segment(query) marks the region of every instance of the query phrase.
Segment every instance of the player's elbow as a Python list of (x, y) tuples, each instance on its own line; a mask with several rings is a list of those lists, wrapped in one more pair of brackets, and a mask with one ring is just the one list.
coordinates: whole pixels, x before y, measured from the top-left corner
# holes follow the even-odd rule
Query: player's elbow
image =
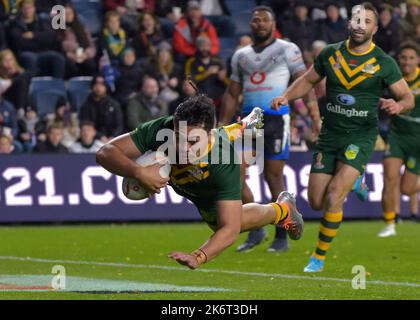
[(230, 246), (235, 243), (239, 236), (240, 232), (240, 228), (232, 227), (226, 227), (224, 228), (225, 234), (225, 239), (226, 247)]

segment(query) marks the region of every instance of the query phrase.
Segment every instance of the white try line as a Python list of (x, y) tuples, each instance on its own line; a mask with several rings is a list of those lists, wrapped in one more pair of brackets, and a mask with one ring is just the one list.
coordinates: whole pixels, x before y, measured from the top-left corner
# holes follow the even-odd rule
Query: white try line
[[(151, 269), (194, 272), (209, 273), (217, 273), (244, 276), (269, 277), (272, 278), (295, 279), (318, 281), (326, 281), (352, 283), (351, 279), (327, 277), (296, 275), (272, 273), (268, 273), (250, 272), (230, 270), (210, 269), (197, 269), (193, 271), (185, 267), (176, 267), (157, 265), (133, 264), (109, 262), (85, 261), (48, 259), (27, 257), (7, 256), (0, 256), (0, 260), (23, 261), (29, 262), (48, 263), (70, 264), (83, 265), (113, 267)], [(386, 281), (376, 280), (371, 281), (366, 281), (366, 285), (370, 285), (372, 284), (389, 286), (412, 287), (420, 288), (420, 283)]]

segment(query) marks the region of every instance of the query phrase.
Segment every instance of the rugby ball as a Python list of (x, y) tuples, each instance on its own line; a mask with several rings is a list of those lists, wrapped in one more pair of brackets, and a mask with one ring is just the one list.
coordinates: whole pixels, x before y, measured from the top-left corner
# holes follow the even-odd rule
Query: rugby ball
[[(136, 161), (140, 166), (147, 167), (159, 163), (161, 166), (159, 173), (162, 178), (168, 178), (170, 174), (171, 170), (171, 166), (169, 160), (163, 152), (159, 151), (149, 151), (139, 157)], [(148, 190), (144, 189), (136, 179), (132, 178), (128, 178), (124, 177), (122, 183), (122, 189), (123, 193), (128, 199), (133, 200), (142, 200), (150, 197)]]

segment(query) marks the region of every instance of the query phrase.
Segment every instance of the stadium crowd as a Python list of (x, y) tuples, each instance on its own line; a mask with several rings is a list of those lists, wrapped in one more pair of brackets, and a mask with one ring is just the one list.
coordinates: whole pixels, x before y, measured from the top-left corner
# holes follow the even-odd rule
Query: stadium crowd
[[(180, 101), (196, 93), (185, 79), (190, 76), (201, 92), (208, 93), (218, 108), (229, 79), (230, 68), (229, 61), (235, 49), (253, 43), (247, 30), (252, 7), (260, 4), (271, 6), (276, 14), (277, 28), (276, 36), (296, 43), (302, 51), (306, 64), (310, 66), (318, 53), (329, 43), (341, 41), (347, 37), (347, 18), (351, 7), (360, 2), (354, 1), (221, 0), (182, 1), (178, 0), (106, 0), (102, 1), (62, 0), (0, 0), (0, 153), (41, 153), (94, 152), (110, 139), (147, 121), (173, 113)], [(372, 1), (380, 12), (379, 29), (375, 37), (375, 43), (394, 58), (400, 43), (407, 40), (420, 43), (420, 0)], [(304, 151), (312, 148), (310, 116), (302, 100), (294, 102), (291, 133), (291, 150)], [(58, 12), (51, 10), (56, 3), (65, 7), (65, 29), (53, 29), (51, 21)], [(381, 114), (381, 136), (376, 147), (383, 148), (389, 120)], [(320, 83), (315, 90), (322, 109), (326, 84)]]

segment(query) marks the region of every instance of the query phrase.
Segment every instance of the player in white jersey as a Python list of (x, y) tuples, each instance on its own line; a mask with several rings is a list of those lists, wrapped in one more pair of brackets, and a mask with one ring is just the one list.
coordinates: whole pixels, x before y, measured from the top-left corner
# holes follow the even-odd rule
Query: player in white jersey
[[(296, 78), (303, 74), (306, 70), (300, 49), (293, 43), (287, 41), (274, 38), (275, 24), (274, 14), (271, 8), (264, 6), (259, 6), (253, 10), (250, 24), (253, 38), (253, 44), (244, 47), (236, 51), (232, 58), (231, 66), (232, 70), (229, 86), (224, 97), (220, 117), (220, 124), (224, 125), (230, 123), (235, 112), (239, 96), (243, 93), (243, 116), (249, 114), (253, 108), (258, 106), (264, 110), (264, 176), (267, 182), (273, 199), (275, 199), (281, 191), (285, 190), (283, 178), (283, 170), (285, 162), (289, 157), (290, 125), (289, 106), (284, 106), (277, 111), (270, 108), (271, 102), (273, 98), (283, 93), (287, 88), (291, 78)], [(244, 244), (238, 247), (238, 251), (244, 251), (249, 250), (264, 240), (267, 236), (267, 231), (263, 229), (258, 229), (251, 232)], [(320, 126), (320, 121), (318, 105), (314, 93), (312, 92), (305, 97), (305, 101), (310, 110), (316, 134), (318, 134)], [(275, 238), (268, 251), (284, 251), (288, 249), (286, 232), (277, 227)], [(243, 188), (242, 197), (243, 203), (253, 202), (253, 196), (245, 181), (245, 166), (242, 170)]]

